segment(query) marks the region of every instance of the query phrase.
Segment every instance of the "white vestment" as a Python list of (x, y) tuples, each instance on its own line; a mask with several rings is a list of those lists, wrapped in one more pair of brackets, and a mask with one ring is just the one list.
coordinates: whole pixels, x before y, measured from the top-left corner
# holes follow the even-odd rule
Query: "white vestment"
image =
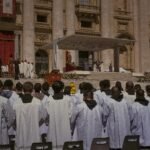
[(20, 74), (24, 74), (24, 63), (22, 61), (19, 65), (19, 68)]
[(78, 103), (79, 104), (83, 102), (83, 94), (81, 93), (76, 93), (76, 94), (72, 96), (72, 102), (75, 107)]
[(29, 77), (28, 76), (28, 64), (29, 63), (25, 62), (23, 64), (23, 70), (25, 78)]
[[(6, 115), (7, 119), (8, 131), (8, 135), (15, 135), (16, 133), (12, 125), (13, 121), (14, 121), (15, 115), (13, 108), (14, 104), (21, 101), (21, 100), (18, 94), (17, 95), (15, 91), (12, 91), (12, 93), (10, 97), (8, 98), (7, 103), (5, 106)], [(9, 90), (5, 90), (6, 93), (6, 91), (9, 92)]]
[(88, 107), (84, 101), (83, 103), (79, 104), (74, 108), (73, 113), (71, 118), (72, 128), (77, 130), (77, 140), (83, 140), (84, 144), (84, 150), (90, 150), (92, 139), (98, 137), (102, 137), (102, 118), (103, 118), (102, 116), (104, 112), (104, 111), (101, 106), (97, 104), (92, 110), (88, 108)]
[[(109, 105), (110, 101), (109, 100), (111, 95), (106, 95), (106, 93), (104, 92), (100, 92), (102, 91), (98, 90), (94, 92), (94, 98), (98, 104), (100, 104), (103, 109), (107, 109), (105, 108)], [(102, 132), (102, 136), (104, 137), (108, 137), (107, 125), (103, 128)]]
[(0, 144), (4, 145), (2, 144), (8, 144), (9, 142), (7, 128), (6, 117), (5, 106), (7, 102), (7, 99), (1, 96), (0, 97)]
[(126, 92), (123, 92), (124, 99), (128, 102), (128, 103), (133, 104), (136, 98), (136, 96), (134, 95), (130, 95)]
[(59, 100), (54, 100), (52, 96), (49, 96), (49, 101), (47, 103), (46, 108), (49, 115), (49, 125), (47, 137), (48, 141), (52, 141), (53, 145), (53, 148), (60, 149), (62, 149), (62, 147), (65, 141), (70, 141), (71, 139), (71, 132), (70, 121), (71, 109), (70, 111), (71, 106), (70, 106), (71, 104), (69, 96), (64, 96), (63, 99)]
[(143, 146), (150, 146), (150, 132), (149, 128), (150, 124), (150, 104), (146, 105), (148, 106), (143, 105), (138, 102), (135, 102), (132, 106), (132, 110), (133, 114), (132, 118), (133, 118), (131, 129), (132, 129), (132, 134), (135, 135), (140, 135), (140, 144)]
[(16, 114), (16, 127), (17, 125), (16, 132), (16, 145), (18, 149), (30, 149), (32, 143), (37, 142), (41, 142), (40, 131), (39, 121), (41, 120), (42, 116), (42, 108), (41, 101), (36, 98), (33, 98), (31, 103), (24, 103), (21, 101), (17, 103), (14, 104), (13, 108)]
[(130, 123), (131, 117), (130, 119), (131, 110), (131, 106), (123, 99), (119, 102), (118, 102), (115, 100), (110, 98), (109, 101), (111, 102), (109, 103), (110, 109), (110, 115), (108, 119), (108, 123), (107, 126), (108, 130), (108, 134), (110, 138), (110, 147), (115, 149), (119, 149), (122, 148), (124, 139), (126, 135), (130, 135)]

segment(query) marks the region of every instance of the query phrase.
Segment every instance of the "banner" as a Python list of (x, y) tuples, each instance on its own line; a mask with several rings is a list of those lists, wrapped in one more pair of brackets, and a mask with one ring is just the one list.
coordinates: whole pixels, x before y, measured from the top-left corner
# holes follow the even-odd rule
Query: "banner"
[(4, 14), (8, 14), (12, 15), (13, 13), (13, 0), (3, 0), (3, 12)]
[(16, 0), (0, 0), (0, 16), (3, 17), (3, 16), (6, 17), (15, 17), (15, 4)]

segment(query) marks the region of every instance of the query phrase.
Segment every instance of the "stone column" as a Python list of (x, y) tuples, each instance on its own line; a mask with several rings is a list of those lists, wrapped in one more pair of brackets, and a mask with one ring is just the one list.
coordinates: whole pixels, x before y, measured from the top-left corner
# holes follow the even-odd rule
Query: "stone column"
[(34, 41), (35, 36), (34, 25), (34, 0), (24, 0), (23, 3), (23, 59), (25, 59), (30, 62), (34, 62), (35, 64), (35, 58)]
[[(67, 36), (75, 34), (75, 1), (73, 0), (67, 0), (66, 3), (66, 22), (67, 32)], [(77, 63), (77, 59), (76, 52), (75, 50), (70, 50), (70, 51), (72, 58), (72, 62), (75, 62), (75, 65)]]
[(140, 72), (141, 68), (140, 63), (141, 63), (140, 54), (140, 41), (139, 32), (140, 34), (139, 29), (139, 15), (138, 2), (137, 0), (133, 0), (133, 19), (134, 29), (133, 27), (134, 31), (134, 34), (136, 42), (135, 41), (134, 50), (134, 66), (135, 70), (133, 71), (137, 72)]
[(119, 47), (115, 47), (114, 50), (114, 72), (119, 72), (119, 50), (120, 48)]
[(18, 59), (20, 54), (19, 53), (19, 41), (20, 43), (19, 38), (19, 34), (16, 30), (15, 32), (15, 59)]
[(139, 11), (138, 9), (139, 15), (139, 42), (138, 40), (140, 47), (141, 66), (140, 71), (143, 72), (150, 71), (150, 60), (149, 62), (150, 56), (149, 39), (149, 14), (148, 16), (149, 10), (149, 0), (139, 0), (139, 5), (138, 3)]
[[(58, 39), (63, 37), (64, 35), (63, 31), (64, 29), (64, 18), (63, 9), (64, 1), (62, 0), (54, 0), (53, 3), (53, 14), (52, 18), (53, 28), (52, 27), (53, 32), (52, 30), (53, 36), (53, 40), (58, 40)], [(64, 64), (64, 51), (59, 49), (56, 49), (56, 52), (53, 48), (53, 52), (54, 50), (56, 54), (56, 68), (60, 70), (60, 72), (63, 72)]]
[[(111, 37), (112, 35), (112, 28), (111, 30), (112, 26), (113, 10), (112, 0), (101, 0), (101, 33), (102, 37)], [(102, 58), (102, 60), (104, 63), (104, 68), (105, 70), (109, 70), (109, 64), (114, 61), (112, 61), (113, 59), (113, 50), (103, 50), (101, 54)]]

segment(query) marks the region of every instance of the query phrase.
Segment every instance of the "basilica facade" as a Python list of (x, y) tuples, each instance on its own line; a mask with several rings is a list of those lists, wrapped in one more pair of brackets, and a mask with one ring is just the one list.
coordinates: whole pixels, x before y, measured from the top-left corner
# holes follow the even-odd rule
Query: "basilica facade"
[[(96, 36), (108, 38), (116, 38), (134, 40), (134, 43), (128, 44), (122, 47), (120, 47), (119, 54), (120, 67), (133, 72), (145, 72), (150, 71), (150, 10), (149, 12), (150, 4), (150, 0), (0, 0), (0, 57), (3, 64), (8, 64), (11, 56), (15, 59), (26, 60), (35, 64), (35, 69), (36, 73), (50, 72), (53, 68), (54, 54), (52, 48), (44, 48), (44, 45), (51, 43), (58, 39), (66, 37), (71, 35), (78, 34), (90, 36)], [(103, 62), (106, 71), (111, 63), (113, 67), (114, 62), (113, 51), (110, 49), (106, 49), (102, 51), (82, 51), (65, 49), (63, 50), (57, 50), (57, 67), (61, 72), (65, 71), (67, 61), (69, 58), (69, 63), (73, 63), (73, 65), (77, 66), (86, 71), (86, 66), (88, 65), (89, 61), (93, 63), (97, 60)]]

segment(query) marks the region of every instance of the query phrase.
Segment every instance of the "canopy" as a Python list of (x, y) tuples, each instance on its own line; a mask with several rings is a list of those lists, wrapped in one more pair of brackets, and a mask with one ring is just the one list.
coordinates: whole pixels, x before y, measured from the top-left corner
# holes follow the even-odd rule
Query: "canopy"
[[(98, 36), (90, 35), (84, 35), (76, 34), (74, 35), (68, 36), (63, 38), (59, 38), (56, 43), (57, 43), (59, 49), (66, 50), (66, 49), (84, 51), (98, 51), (107, 49), (111, 49), (119, 46), (123, 46), (127, 44), (130, 44), (134, 42), (134, 40), (123, 39), (117, 38), (106, 38)], [(44, 49), (53, 49), (53, 44), (56, 42), (53, 42), (44, 46), (41, 47)]]

